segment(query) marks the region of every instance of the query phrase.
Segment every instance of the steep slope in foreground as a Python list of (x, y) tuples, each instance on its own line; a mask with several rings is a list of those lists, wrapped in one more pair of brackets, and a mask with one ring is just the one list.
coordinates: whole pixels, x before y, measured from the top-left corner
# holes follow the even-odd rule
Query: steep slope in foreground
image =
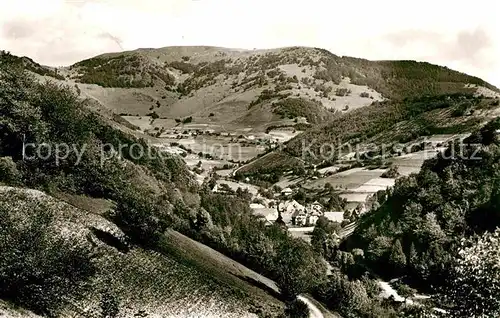
[[(89, 110), (87, 104), (66, 88), (49, 83), (39, 83), (2, 54), (0, 62), (0, 182), (18, 187), (35, 188), (65, 199), (85, 195), (99, 200), (85, 200), (89, 213), (64, 204), (36, 190), (20, 190), (21, 194), (9, 193), (2, 195), (0, 224), (0, 297), (43, 314), (73, 311), (80, 317), (80, 311), (90, 308), (96, 310), (103, 306), (110, 311), (115, 311), (117, 303), (130, 304), (132, 309), (175, 314), (182, 316), (197, 315), (207, 314), (240, 316), (250, 312), (260, 312), (275, 316), (282, 312), (282, 304), (266, 292), (225, 271), (222, 265), (217, 272), (212, 267), (206, 268), (201, 258), (188, 262), (175, 246), (166, 250), (164, 233), (168, 227), (186, 230), (194, 224), (199, 210), (199, 188), (181, 159), (167, 154), (161, 155), (153, 149), (149, 156), (134, 155), (127, 150), (119, 157), (114, 151), (121, 145), (136, 146), (148, 151), (147, 143), (115, 128), (105, 119)], [(23, 153), (23, 143), (50, 145), (54, 149), (62, 145), (72, 145), (73, 149), (66, 156), (53, 152), (39, 157), (33, 148)], [(107, 216), (114, 224), (93, 213), (98, 210), (104, 212), (112, 210)], [(102, 239), (115, 248), (100, 248)], [(126, 242), (134, 242), (131, 248)]]
[[(3, 246), (0, 277), (2, 286), (12, 286), (10, 293), (4, 294), (7, 298), (17, 292), (23, 295), (26, 302), (35, 301), (31, 306), (36, 306), (38, 302), (54, 303), (55, 313), (62, 317), (81, 316), (98, 317), (105, 307), (102, 302), (114, 300), (121, 315), (129, 317), (142, 311), (150, 315), (185, 317), (192, 316), (215, 317), (238, 317), (251, 316), (250, 312), (275, 315), (281, 310), (281, 303), (262, 288), (252, 286), (252, 281), (269, 284), (271, 290), (273, 285), (261, 276), (209, 249), (175, 232), (169, 232), (165, 238), (165, 246), (174, 256), (167, 256), (126, 244), (125, 236), (117, 226), (100, 216), (78, 208), (35, 190), (6, 187), (0, 187), (0, 208), (2, 229), (1, 242), (17, 243), (17, 248), (23, 255), (16, 260), (12, 258), (15, 248)], [(61, 255), (67, 256), (70, 250), (81, 259), (80, 263), (92, 268), (92, 275), (87, 275), (79, 280), (73, 279), (71, 284), (60, 284), (55, 288), (46, 288), (58, 278), (67, 278), (62, 270), (65, 260)], [(45, 245), (31, 246), (25, 242), (16, 240), (18, 234), (31, 235), (24, 230), (41, 234), (32, 243), (44, 242)], [(15, 288), (6, 266), (11, 262), (16, 262), (17, 274), (31, 276), (30, 280), (17, 279)], [(52, 250), (56, 246), (64, 246), (62, 250)], [(38, 273), (29, 275), (29, 271), (36, 269)], [(47, 271), (52, 268), (50, 277), (46, 277)], [(30, 259), (41, 253), (36, 260)], [(43, 289), (42, 294), (37, 287)]]

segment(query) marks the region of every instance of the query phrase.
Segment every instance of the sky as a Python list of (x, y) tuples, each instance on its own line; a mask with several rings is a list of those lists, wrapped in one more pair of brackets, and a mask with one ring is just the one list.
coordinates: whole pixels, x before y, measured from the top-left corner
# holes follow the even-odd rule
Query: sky
[(433, 0), (408, 1), (316, 0), (76, 0), (0, 0), (2, 10), (0, 14), (0, 48), (17, 55), (29, 56), (41, 64), (53, 66), (66, 66), (101, 53), (146, 48), (187, 45), (204, 45), (248, 49), (259, 49), (289, 46), (307, 46), (324, 48), (338, 55), (345, 55), (376, 60), (399, 59), (409, 59), (429, 62), (446, 66), (481, 78), (500, 88), (500, 63), (497, 58), (500, 54), (500, 1), (485, 0), (465, 1)]

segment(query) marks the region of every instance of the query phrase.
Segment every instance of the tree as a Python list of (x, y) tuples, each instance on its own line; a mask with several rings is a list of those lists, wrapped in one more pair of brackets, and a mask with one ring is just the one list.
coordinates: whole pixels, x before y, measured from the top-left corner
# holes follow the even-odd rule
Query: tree
[(344, 220), (346, 220), (351, 221), (352, 215), (352, 214), (351, 210), (347, 209), (349, 210), (344, 211), (343, 216)]
[(404, 298), (404, 299), (406, 303), (407, 298), (411, 297), (415, 296), (414, 295), (417, 291), (409, 286), (403, 283), (399, 283), (397, 287), (397, 291), (400, 296)]
[(325, 190), (331, 192), (329, 191), (333, 190), (333, 187), (331, 183), (328, 182), (324, 184), (324, 188)]
[(400, 168), (396, 165), (393, 165), (385, 172), (380, 176), (383, 178), (396, 178), (400, 176), (399, 169)]
[(322, 285), (318, 288), (319, 292), (318, 295), (321, 300), (331, 308), (339, 311), (343, 317), (364, 317), (364, 315), (360, 315), (361, 311), (368, 307), (370, 300), (365, 288), (362, 282), (358, 280), (350, 281), (345, 275), (338, 271), (334, 271), (326, 284)]
[(417, 265), (418, 261), (418, 253), (413, 242), (412, 241), (410, 248), (408, 259), (408, 265), (412, 266), (410, 267), (414, 267)]
[(249, 192), (248, 188), (242, 189), (241, 187), (237, 187), (239, 188), (236, 191), (236, 195), (244, 200), (249, 202), (252, 198), (252, 194)]
[(389, 258), (389, 262), (395, 269), (400, 270), (404, 269), (406, 265), (406, 257), (403, 251), (401, 243), (399, 239), (397, 239), (394, 244), (391, 251)]
[(14, 185), (18, 185), (21, 183), (22, 175), (18, 170), (15, 163), (12, 159), (12, 157), (0, 157), (0, 182), (6, 182), (7, 184)]
[(150, 117), (154, 120), (159, 118), (159, 115), (155, 112), (154, 111), (150, 113), (149, 112), (148, 116), (152, 116)]
[(293, 199), (299, 202), (299, 203), (303, 203), (305, 200), (307, 196), (304, 189), (303, 188), (299, 188), (295, 194), (293, 195)]
[(334, 235), (340, 231), (340, 226), (337, 222), (333, 222), (329, 220), (323, 216), (320, 216), (317, 221), (311, 236), (311, 244), (313, 248), (327, 259), (331, 258), (333, 250), (334, 250), (338, 243), (338, 237)]
[(279, 246), (277, 251), (275, 268), (276, 276), (275, 280), (283, 296), (287, 299), (291, 300), (296, 298), (296, 296), (308, 291), (319, 282), (326, 279), (326, 265), (311, 249), (308, 244), (300, 239), (294, 239), (287, 237)]
[(286, 306), (285, 313), (287, 317), (294, 318), (308, 318), (310, 314), (310, 311), (306, 303), (305, 303), (299, 299), (296, 299), (292, 301), (287, 303)]
[(119, 301), (115, 294), (113, 293), (108, 289), (106, 289), (102, 295), (100, 304), (101, 310), (101, 317), (104, 318), (114, 318), (118, 315), (119, 311)]
[(492, 233), (487, 232), (480, 237), (474, 237), (467, 239), (463, 239), (457, 256), (455, 260), (451, 276), (441, 295), (444, 300), (453, 305), (452, 313), (453, 317), (500, 317), (500, 298), (497, 297), (500, 293), (500, 229), (498, 229)]
[(90, 248), (85, 247), (73, 237), (63, 238), (56, 229), (56, 221), (54, 212), (57, 208), (58, 213), (68, 213), (60, 210), (65, 208), (50, 200), (34, 199), (16, 191), (0, 193), (0, 298), (7, 299), (15, 304), (34, 311), (45, 316), (59, 316), (59, 312), (64, 305), (61, 301), (64, 297), (81, 297), (88, 289), (97, 269)]

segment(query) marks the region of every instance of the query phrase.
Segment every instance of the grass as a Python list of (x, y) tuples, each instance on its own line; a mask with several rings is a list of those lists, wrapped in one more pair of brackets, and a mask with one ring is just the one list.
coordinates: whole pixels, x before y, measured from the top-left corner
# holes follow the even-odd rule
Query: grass
[(307, 118), (308, 122), (313, 124), (317, 124), (323, 122), (328, 121), (334, 118), (333, 113), (327, 110), (320, 102), (316, 102), (312, 101), (302, 98), (286, 98), (288, 99), (281, 100), (272, 104), (273, 112), (279, 115), (283, 118), (290, 118), (303, 117)]
[(247, 175), (270, 174), (276, 172), (284, 172), (284, 169), (292, 169), (295, 167), (303, 167), (303, 162), (285, 152), (281, 151), (276, 151), (267, 154), (259, 158), (238, 170), (242, 175)]
[(19, 57), (11, 54), (2, 50), (2, 58), (8, 60), (8, 61), (3, 60), (7, 63), (15, 65), (19, 67), (22, 67), (32, 72), (42, 76), (48, 76), (60, 80), (64, 80), (65, 77), (57, 73), (57, 70), (54, 70), (48, 67), (42, 66), (31, 59), (27, 57)]
[(418, 98), (399, 101), (376, 102), (369, 106), (355, 110), (342, 116), (337, 117), (325, 124), (317, 126), (290, 141), (287, 145), (287, 150), (296, 156), (302, 156), (302, 144), (311, 145), (311, 151), (317, 156), (309, 159), (319, 161), (320, 147), (325, 144), (337, 147), (344, 143), (349, 142), (352, 146), (366, 142), (382, 142), (389, 143), (410, 141), (422, 136), (447, 133), (458, 133), (466, 131), (480, 124), (481, 120), (475, 117), (463, 116), (457, 117), (453, 116), (453, 108), (464, 103), (470, 103), (473, 108), (481, 109), (487, 101), (467, 94), (452, 94)]
[(119, 55), (114, 57), (96, 57), (84, 60), (74, 64), (71, 68), (80, 72), (76, 80), (82, 83), (95, 84), (105, 87), (142, 88), (154, 86), (154, 81), (162, 81), (163, 85), (174, 85), (175, 79), (167, 70), (150, 64), (139, 56), (133, 55)]
[[(111, 290), (119, 301), (120, 315), (132, 316), (142, 310), (149, 314), (184, 315), (213, 315), (223, 317), (239, 317), (250, 312), (273, 316), (283, 312), (283, 305), (272, 282), (217, 252), (174, 231), (168, 231), (161, 239), (156, 252), (133, 246), (128, 252), (122, 253), (93, 235), (89, 228), (95, 227), (116, 233), (120, 233), (116, 226), (93, 212), (95, 207), (103, 208), (103, 200), (74, 196), (64, 196), (71, 206), (48, 196), (42, 196), (37, 199), (49, 203), (54, 209), (55, 220), (60, 226), (54, 228), (53, 237), (61, 237), (65, 232), (83, 246), (89, 245), (88, 237), (97, 245), (93, 262), (97, 270), (89, 285), (89, 290), (77, 298), (69, 294), (59, 300), (62, 305), (62, 315), (83, 315), (84, 309), (87, 315), (99, 315), (100, 310), (99, 305), (101, 294), (105, 290)], [(20, 213), (27, 213), (30, 203), (35, 205), (36, 201), (22, 202), (18, 204), (24, 209)], [(19, 188), (20, 193), (25, 192)]]

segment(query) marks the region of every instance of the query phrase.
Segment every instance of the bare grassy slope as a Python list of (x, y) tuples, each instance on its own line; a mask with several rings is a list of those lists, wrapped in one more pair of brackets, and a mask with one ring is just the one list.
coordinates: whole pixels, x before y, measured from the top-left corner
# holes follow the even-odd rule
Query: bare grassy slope
[(169, 47), (154, 49), (138, 49), (133, 51), (105, 54), (80, 62), (59, 71), (71, 81), (77, 82), (82, 93), (94, 98), (117, 114), (143, 116), (154, 112), (160, 117), (172, 120), (192, 116), (194, 122), (235, 130), (247, 126), (263, 131), (272, 121), (274, 125), (287, 118), (295, 118), (301, 114), (313, 123), (318, 120), (310, 113), (318, 112), (314, 107), (310, 112), (305, 110), (299, 113), (277, 109), (274, 104), (292, 97), (304, 99), (331, 111), (346, 112), (369, 105), (376, 101), (445, 93), (468, 92), (474, 93), (485, 88), (492, 91), (496, 88), (477, 78), (439, 66), (411, 61), (371, 61), (347, 57), (340, 57), (321, 49), (301, 47), (294, 47), (265, 50), (244, 50), (200, 46), (196, 47)]
[[(264, 129), (268, 122), (276, 122), (287, 118), (287, 112), (277, 111), (270, 104), (292, 97), (315, 101), (324, 108), (340, 111), (348, 105), (352, 109), (370, 104), (374, 100), (382, 100), (382, 95), (364, 86), (358, 86), (342, 79), (321, 78), (324, 54), (319, 50), (308, 48), (290, 48), (248, 51), (211, 47), (169, 47), (157, 49), (140, 49), (128, 52), (105, 54), (78, 63), (61, 71), (69, 78), (77, 82), (83, 93), (91, 96), (117, 113), (142, 116), (155, 112), (161, 117), (173, 119), (193, 116), (194, 123), (207, 123), (229, 127), (240, 127), (246, 124)], [(347, 93), (337, 94), (337, 88), (345, 89)], [(364, 97), (359, 97), (362, 92), (368, 94)]]
[[(125, 236), (118, 227), (101, 216), (58, 200), (39, 191), (6, 187), (0, 187), (0, 204), (16, 204), (15, 217), (29, 223), (33, 216), (29, 213), (36, 204), (47, 204), (54, 215), (50, 236), (62, 237), (72, 241), (83, 251), (90, 250), (94, 255), (93, 261), (98, 270), (91, 281), (89, 289), (81, 299), (68, 297), (62, 300), (63, 306), (60, 316), (65, 317), (87, 315), (91, 317), (98, 317), (100, 312), (100, 302), (104, 291), (111, 289), (119, 300), (120, 314), (128, 317), (142, 311), (152, 315), (162, 315), (182, 317), (202, 316), (207, 317), (236, 317), (251, 316), (251, 312), (258, 312), (276, 315), (281, 309), (282, 303), (268, 293), (274, 293), (272, 283), (267, 282), (264, 278), (216, 252), (175, 232), (169, 232), (165, 237), (165, 250), (169, 256), (132, 246), (129, 251), (119, 251), (110, 239), (103, 238), (102, 232), (107, 233), (118, 241), (125, 242)], [(79, 204), (88, 200), (74, 198), (69, 201)], [(266, 282), (260, 287), (261, 281)], [(92, 205), (82, 204), (87, 207)]]

